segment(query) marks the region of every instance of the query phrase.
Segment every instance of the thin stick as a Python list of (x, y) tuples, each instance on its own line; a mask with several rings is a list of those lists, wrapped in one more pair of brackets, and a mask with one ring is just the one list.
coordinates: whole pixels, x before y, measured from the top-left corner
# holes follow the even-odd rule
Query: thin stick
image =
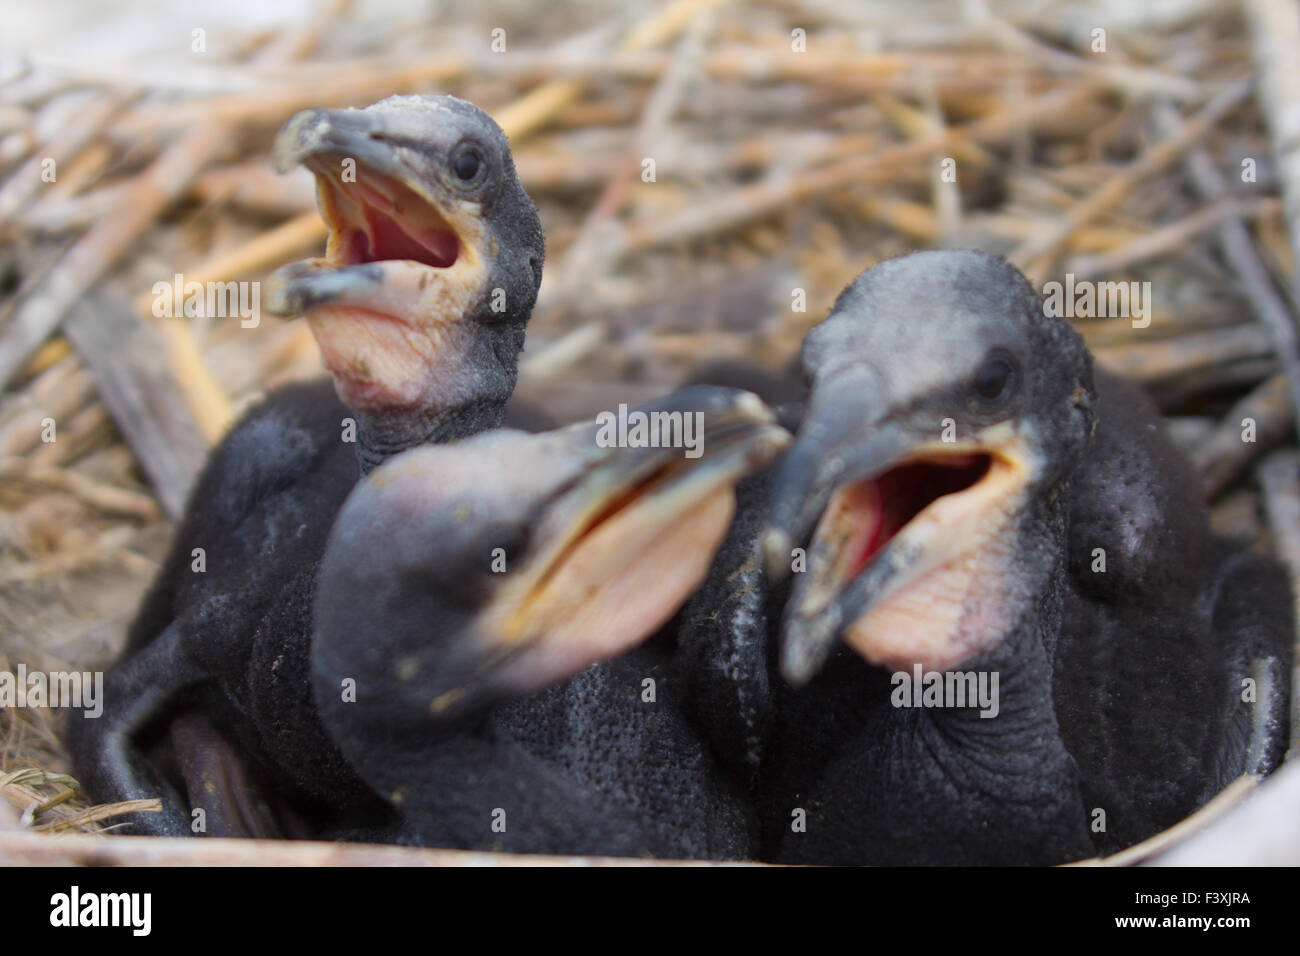
[(1195, 99), (1201, 92), (1201, 85), (1183, 76), (1174, 76), (1158, 71), (1115, 62), (1113, 57), (1108, 57), (1103, 61), (1085, 59), (1048, 46), (1013, 24), (1003, 19), (992, 19), (987, 25), (991, 34), (1009, 51), (1031, 60), (1036, 60), (1051, 69), (1103, 81), (1130, 97), (1138, 98), (1159, 95), (1179, 100)]
[[(512, 140), (524, 138), (542, 126), (564, 107), (577, 100), (585, 90), (587, 82), (578, 80), (556, 80), (537, 88), (498, 112), (495, 118)], [(727, 0), (674, 0), (676, 1), (635, 26), (617, 46), (622, 53), (635, 53), (663, 45), (677, 36), (703, 11), (727, 2)]]
[[(197, 267), (186, 271), (186, 282), (197, 282), (206, 286), (208, 282), (224, 281), (260, 272), (270, 264), (281, 262), (319, 242), (325, 236), (325, 226), (317, 213), (313, 211), (287, 221), (226, 252), (219, 253)], [(143, 315), (150, 312), (153, 295), (143, 295), (134, 302), (136, 307)]]
[(1193, 373), (1203, 375), (1209, 369), (1245, 360), (1271, 356), (1273, 352), (1272, 340), (1266, 331), (1252, 324), (1247, 323), (1225, 329), (1187, 334), (1160, 341), (1117, 346), (1093, 348), (1096, 359), (1118, 374), (1144, 382), (1155, 382)]
[(982, 143), (997, 143), (1017, 130), (1059, 115), (1098, 94), (1098, 86), (1077, 85), (1047, 93), (1030, 101), (926, 137), (889, 146), (866, 155), (852, 156), (816, 169), (781, 174), (738, 189), (714, 201), (701, 203), (671, 218), (630, 224), (625, 253), (719, 232), (765, 216), (782, 207), (841, 187), (869, 181), (871, 176), (887, 176), (896, 168), (927, 159), (932, 153), (966, 140)]
[(1290, 236), (1293, 261), (1297, 264), (1292, 279), (1296, 299), (1300, 302), (1300, 72), (1296, 68), (1297, 52), (1300, 48), (1300, 14), (1293, 0), (1243, 0), (1243, 10), (1251, 31), (1252, 47), (1259, 77), (1258, 95), (1268, 126), (1285, 207), (1285, 215)]
[[(1295, 608), (1297, 624), (1297, 646), (1300, 647), (1300, 451), (1289, 449), (1274, 453), (1262, 463), (1257, 470), (1275, 549), (1289, 571), (1296, 603)], [(1300, 721), (1296, 714), (1296, 700), (1293, 693), (1290, 755), (1296, 756), (1300, 745)], [(1293, 688), (1300, 682), (1293, 679)]]
[(0, 190), (0, 222), (12, 219), (26, 206), (46, 182), (42, 177), (42, 165), (46, 159), (55, 159), (57, 176), (57, 164), (70, 162), (91, 142), (102, 133), (107, 125), (133, 96), (128, 92), (112, 92), (99, 95), (56, 136), (36, 149), (35, 155), (13, 172)]
[(159, 515), (157, 503), (150, 496), (97, 481), (78, 473), (61, 468), (44, 467), (22, 459), (0, 459), (0, 478), (25, 481), (43, 487), (66, 492), (91, 507), (106, 514), (138, 520), (151, 520)]
[[(1271, 377), (1235, 404), (1203, 439), (1192, 449), (1191, 457), (1204, 478), (1208, 499), (1215, 499), (1252, 464), (1259, 455), (1285, 440), (1294, 423), (1294, 413), (1289, 400), (1287, 376), (1279, 374)], [(1242, 439), (1246, 420), (1254, 421), (1254, 440), (1249, 442)]]
[(1133, 846), (1104, 858), (1084, 862), (1110, 866), (1124, 866), (1133, 865), (1177, 845), (1183, 840), (1222, 818), (1255, 791), (1259, 783), (1259, 777), (1244, 775), (1235, 780), (1197, 811), (1168, 829)]
[[(1269, 331), (1288, 383), (1295, 427), (1300, 430), (1300, 334), (1291, 311), (1275, 290), (1267, 269), (1256, 252), (1251, 233), (1238, 216), (1220, 223), (1218, 233), (1219, 245), (1261, 324)], [(1195, 149), (1188, 155), (1186, 167), (1194, 186), (1203, 197), (1211, 199), (1227, 194), (1228, 188), (1226, 181), (1204, 149)], [(1176, 130), (1180, 122), (1174, 110), (1167, 108), (1157, 111), (1157, 122), (1169, 130)]]
[(1220, 226), (1227, 220), (1238, 220), (1244, 216), (1257, 216), (1274, 214), (1279, 208), (1278, 201), (1269, 196), (1251, 200), (1221, 198), (1187, 216), (1152, 231), (1128, 243), (1104, 253), (1076, 257), (1068, 261), (1064, 271), (1075, 274), (1076, 280), (1120, 273), (1131, 267), (1183, 249), (1190, 240), (1203, 233)]
[(27, 453), (40, 442), (47, 418), (54, 420), (56, 437), (59, 422), (71, 417), (94, 398), (96, 388), (93, 374), (83, 366), (78, 358), (73, 356), (59, 362), (36, 378), (25, 388), (6, 397), (0, 408), (0, 457), (20, 456)]
[(1245, 800), (1202, 830), (1150, 861), (1153, 865), (1186, 867), (1233, 866), (1300, 866), (1300, 815), (1295, 814), (1295, 807), (1300, 804), (1300, 763), (1293, 761), (1275, 772)]
[(61, 550), (52, 557), (39, 561), (7, 562), (0, 566), (0, 584), (7, 584), (36, 581), (43, 578), (68, 574), (110, 560), (120, 565), (141, 565), (143, 570), (151, 570), (153, 566), (138, 555), (133, 555), (127, 549), (137, 531), (130, 525), (118, 524), (99, 534), (86, 547), (75, 550)]
[(1227, 115), (1244, 101), (1250, 90), (1250, 82), (1243, 80), (1232, 84), (1215, 96), (1178, 134), (1151, 147), (1138, 158), (1118, 172), (1073, 207), (1060, 225), (1047, 236), (1024, 243), (1011, 253), (1008, 259), (1021, 268), (1035, 285), (1041, 285), (1048, 275), (1054, 259), (1074, 231), (1112, 210), (1139, 184), (1172, 164), (1183, 152), (1201, 139)]
[[(651, 144), (659, 138), (675, 113), (685, 91), (688, 78), (695, 72), (706, 35), (713, 22), (706, 8), (695, 15), (673, 54), (672, 60), (646, 99), (640, 119), (621, 158), (558, 264), (558, 279), (547, 299), (548, 311), (555, 315), (563, 312), (582, 286), (593, 281), (616, 253), (616, 244), (603, 241), (607, 233), (618, 228), (613, 221), (625, 203), (642, 167), (642, 161)], [(535, 373), (544, 366), (544, 362), (530, 364)]]
[(764, 864), (528, 855), (307, 841), (221, 839), (181, 840), (163, 837), (140, 837), (117, 839), (85, 834), (51, 835), (7, 832), (0, 840), (0, 865), (80, 865), (97, 864), (151, 866), (493, 866), (684, 866), (701, 867), (724, 866), (760, 866)]
[(36, 289), (18, 303), (0, 327), (0, 387), (6, 386), (34, 351), (56, 330), (70, 308), (129, 250), (163, 210), (186, 190), (197, 170), (230, 146), (229, 130), (218, 127), (202, 127), (187, 134), (171, 146), (135, 180), (113, 213), (95, 223), (55, 265)]

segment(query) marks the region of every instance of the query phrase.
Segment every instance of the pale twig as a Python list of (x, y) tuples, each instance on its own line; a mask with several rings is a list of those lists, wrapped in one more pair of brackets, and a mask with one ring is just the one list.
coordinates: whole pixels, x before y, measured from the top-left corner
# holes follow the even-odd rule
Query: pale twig
[(1266, 330), (1249, 323), (1224, 329), (1180, 335), (1166, 340), (1093, 349), (1096, 359), (1118, 374), (1143, 382), (1151, 383), (1189, 374), (1204, 375), (1211, 369), (1250, 359), (1272, 357), (1273, 343)]
[(46, 467), (21, 459), (0, 459), (0, 478), (11, 481), (25, 481), (41, 487), (68, 493), (90, 507), (105, 514), (138, 520), (149, 520), (158, 516), (159, 512), (156, 502), (150, 496), (104, 483), (63, 468)]
[(1078, 85), (1063, 89), (1054, 90), (1017, 107), (999, 110), (993, 114), (905, 143), (891, 145), (865, 155), (853, 155), (817, 168), (788, 171), (739, 188), (715, 200), (699, 203), (673, 217), (629, 224), (625, 253), (720, 232), (763, 217), (794, 202), (806, 200), (838, 188), (872, 182), (874, 177), (889, 177), (897, 168), (924, 161), (934, 152), (967, 140), (986, 144), (1000, 142), (1015, 131), (1050, 118), (1096, 95), (1097, 87)]
[(1152, 865), (1188, 867), (1252, 866), (1300, 866), (1300, 815), (1294, 811), (1300, 803), (1300, 763), (1293, 761), (1278, 769), (1245, 799), (1214, 821), (1149, 861)]
[(1238, 81), (1221, 91), (1174, 136), (1157, 143), (1074, 205), (1061, 224), (1046, 237), (1024, 243), (1009, 255), (1008, 259), (1021, 268), (1035, 285), (1042, 285), (1056, 256), (1074, 231), (1112, 210), (1140, 183), (1164, 170), (1245, 100), (1250, 88), (1249, 81)]
[[(641, 117), (622, 153), (621, 158), (561, 259), (555, 272), (558, 276), (546, 299), (547, 310), (554, 314), (562, 313), (585, 284), (589, 284), (617, 258), (619, 249), (617, 214), (625, 204), (655, 141), (662, 142), (665, 131), (687, 88), (687, 82), (697, 69), (706, 36), (712, 25), (711, 10), (705, 7), (690, 21), (669, 65), (651, 91), (644, 104)], [(561, 353), (548, 349), (533, 358), (528, 367), (534, 375), (552, 366), (554, 356), (563, 354), (568, 362), (578, 360), (569, 343)], [(584, 327), (589, 348), (601, 342), (596, 323)], [(667, 161), (662, 153), (649, 161), (659, 163)]]
[(1104, 858), (1082, 861), (1084, 865), (1125, 866), (1138, 864), (1180, 844), (1183, 840), (1211, 825), (1243, 802), (1258, 787), (1259, 777), (1244, 775), (1235, 780), (1194, 813), (1171, 827), (1133, 846)]
[[(1224, 221), (1219, 225), (1219, 243), (1225, 258), (1236, 276), (1260, 323), (1269, 331), (1288, 383), (1291, 402), (1294, 411), (1293, 424), (1300, 429), (1300, 335), (1294, 318), (1286, 303), (1275, 291), (1267, 270), (1255, 249), (1250, 232), (1238, 216)], [(1211, 199), (1227, 194), (1227, 183), (1205, 150), (1196, 148), (1187, 157), (1187, 170), (1195, 188), (1204, 198)], [(1170, 107), (1157, 111), (1157, 120), (1166, 130), (1177, 131), (1180, 120)]]
[(71, 122), (62, 128), (57, 136), (36, 148), (36, 154), (12, 173), (0, 189), (0, 223), (14, 218), (48, 181), (43, 175), (43, 165), (48, 159), (55, 162), (54, 169), (57, 183), (58, 164), (69, 162), (98, 136), (131, 98), (132, 94), (123, 91), (101, 93)]
[[(1244, 472), (1258, 456), (1285, 440), (1294, 423), (1294, 410), (1290, 403), (1287, 377), (1280, 374), (1271, 377), (1236, 403), (1203, 439), (1191, 449), (1191, 457), (1205, 480), (1207, 498), (1213, 500)], [(1253, 422), (1253, 439), (1246, 442), (1244, 430)]]
[(1134, 266), (1184, 249), (1188, 241), (1203, 233), (1222, 225), (1225, 221), (1274, 214), (1278, 208), (1278, 202), (1270, 197), (1254, 199), (1237, 199), (1224, 197), (1213, 201), (1208, 205), (1187, 216), (1152, 231), (1105, 253), (1077, 256), (1066, 263), (1064, 271), (1073, 274), (1077, 280), (1120, 273)]
[(1297, 53), (1300, 49), (1300, 14), (1294, 0), (1243, 0), (1243, 10), (1251, 31), (1252, 47), (1259, 77), (1258, 95), (1268, 127), (1283, 198), (1293, 260), (1298, 265), (1292, 278), (1295, 297), (1300, 302), (1300, 70), (1296, 69)]
[(36, 833), (10, 833), (0, 845), (0, 865), (79, 865), (100, 864), (148, 866), (468, 866), (559, 866), (588, 868), (594, 866), (680, 866), (703, 867), (726, 866), (760, 866), (764, 864), (682, 861), (576, 856), (549, 856), (304, 841), (224, 839), (180, 840), (162, 837), (137, 837), (126, 840), (87, 834), (72, 834), (53, 837)]
[[(1296, 624), (1296, 650), (1300, 653), (1300, 451), (1293, 448), (1276, 452), (1268, 457), (1257, 470), (1272, 538), (1277, 555), (1287, 567), (1292, 585)], [(1295, 757), (1300, 754), (1300, 716), (1296, 712), (1296, 699), (1293, 692), (1292, 700), (1291, 743), (1288, 755)], [(1292, 663), (1298, 669), (1293, 675), (1292, 687), (1300, 686), (1300, 664)], [(1300, 654), (1296, 653), (1293, 662), (1300, 662)]]

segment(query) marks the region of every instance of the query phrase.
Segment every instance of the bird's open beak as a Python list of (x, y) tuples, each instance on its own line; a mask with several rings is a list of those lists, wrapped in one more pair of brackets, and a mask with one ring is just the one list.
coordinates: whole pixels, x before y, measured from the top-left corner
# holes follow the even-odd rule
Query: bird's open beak
[(288, 264), (268, 277), (266, 303), (272, 313), (287, 316), (305, 314), (319, 342), (327, 369), (361, 385), (381, 379), (384, 369), (356, 368), (356, 336), (394, 340), (380, 353), (401, 354), (466, 313), (468, 305), (486, 284), (489, 237), (478, 205), (453, 196), (441, 183), (422, 176), (407, 165), (384, 126), (383, 114), (354, 110), (306, 110), (293, 116), (278, 135), (272, 152), (282, 172), (302, 163), (316, 176), (319, 208), (329, 231), (325, 256)]
[[(842, 394), (829, 410), (814, 408), (775, 479), (764, 549), (768, 574), (778, 578), (798, 569), (784, 618), (780, 666), (787, 680), (798, 685), (813, 677), (840, 635), (871, 663), (901, 669), (920, 663), (935, 669), (951, 666), (981, 650), (969, 637), (989, 630), (961, 626), (974, 587), (997, 588), (987, 577), (1003, 569), (1005, 530), (1037, 465), (1028, 445), (1008, 421), (986, 428), (969, 441), (943, 442), (934, 432), (921, 437), (887, 415), (872, 415), (863, 396)], [(812, 531), (803, 563), (791, 555)]]
[(587, 462), (573, 480), (540, 509), (524, 565), (493, 600), (480, 631), (499, 648), (503, 659), (496, 666), (492, 682), (519, 692), (535, 689), (634, 647), (665, 623), (703, 580), (730, 525), (735, 505), (734, 484), (770, 461), (787, 446), (791, 438), (756, 397), (746, 392), (701, 387), (681, 390), (663, 400), (633, 409), (651, 414), (698, 416), (698, 457), (688, 457), (682, 447), (596, 447), (600, 426), (583, 425), (562, 432), (575, 459)]

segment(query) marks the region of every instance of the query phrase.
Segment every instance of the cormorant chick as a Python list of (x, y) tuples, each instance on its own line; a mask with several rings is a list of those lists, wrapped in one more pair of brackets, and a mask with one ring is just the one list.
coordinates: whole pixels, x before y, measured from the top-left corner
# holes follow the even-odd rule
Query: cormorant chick
[(213, 453), (198, 481), (173, 547), (128, 636), (122, 660), (107, 674), (105, 714), (98, 720), (74, 723), (71, 742), (82, 783), (100, 801), (163, 796), (163, 812), (132, 817), (137, 832), (190, 835), (202, 821), (212, 835), (271, 835), (315, 830), (314, 813), (370, 799), (319, 725), (307, 680), (310, 615), (319, 561), (336, 512), (363, 472), (409, 446), (461, 438), (499, 425), (516, 380), (517, 358), (541, 279), (544, 240), (535, 208), (517, 179), (505, 135), (483, 110), (451, 96), (394, 96), (364, 109), (308, 110), (290, 119), (274, 148), (281, 167), (303, 162), (317, 177), (319, 205), (330, 232), (325, 257), (284, 267), (271, 277), (268, 303), (273, 312), (305, 314), (333, 381), (276, 391), (244, 417)]
[(628, 413), (699, 423), (699, 456), (680, 447), (606, 447), (599, 440), (603, 425), (583, 424), (536, 436), (501, 429), (452, 445), (413, 449), (374, 471), (348, 498), (331, 533), (317, 592), (312, 662), (317, 708), (341, 751), (395, 814), (382, 825), (342, 832), (348, 838), (515, 852), (733, 858), (751, 855), (757, 830), (747, 798), (718, 773), (709, 750), (682, 715), (682, 682), (671, 666), (670, 631), (641, 643), (669, 620), (704, 577), (734, 515), (734, 483), (774, 458), (790, 437), (751, 393), (702, 386), (685, 389)]
[(827, 863), (1056, 863), (1110, 851), (1152, 835), (1187, 815), (1238, 774), (1269, 772), (1285, 748), (1293, 630), (1290, 588), (1278, 564), (1211, 537), (1200, 482), (1164, 435), (1153, 407), (1138, 390), (1094, 369), (1082, 340), (1065, 320), (1045, 314), (1042, 299), (1012, 266), (982, 253), (942, 250), (882, 262), (852, 283), (803, 346), (812, 397), (795, 445), (777, 470), (765, 543), (770, 572), (798, 571), (808, 533), (805, 573), (795, 573), (784, 615), (780, 668), (802, 690), (780, 692), (762, 771), (769, 854), (781, 860)]

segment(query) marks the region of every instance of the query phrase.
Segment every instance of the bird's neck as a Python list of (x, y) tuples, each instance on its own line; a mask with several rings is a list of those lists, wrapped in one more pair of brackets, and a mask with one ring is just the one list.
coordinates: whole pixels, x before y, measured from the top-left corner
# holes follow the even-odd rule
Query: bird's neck
[[(1016, 738), (1060, 742), (1052, 693), (1053, 662), (1060, 629), (1066, 582), (1064, 495), (1039, 498), (1037, 504), (1015, 524), (1015, 562), (1000, 586), (1000, 599), (1007, 610), (1005, 631), (993, 641), (981, 640), (988, 650), (950, 670), (986, 675), (987, 687), (997, 675), (997, 717), (986, 717), (973, 708), (946, 708), (928, 712), (960, 738), (967, 727), (981, 746), (1004, 743), (1012, 748), (1023, 746)], [(985, 733), (993, 724), (999, 728), (996, 734)]]
[(448, 442), (467, 437), (488, 429), (500, 427), (504, 418), (506, 399), (497, 397), (473, 398), (460, 404), (432, 403), (400, 412), (356, 412), (356, 454), (363, 476), (393, 456), (418, 445)]
[(912, 735), (931, 742), (924, 750), (930, 781), (966, 781), (967, 786), (953, 796), (955, 817), (990, 812), (986, 802), (992, 798), (1009, 832), (1017, 832), (1022, 846), (1009, 857), (1053, 861), (1081, 857), (1092, 850), (1077, 768), (1062, 736), (1053, 693), (1053, 669), (1067, 587), (1065, 494), (1031, 496), (1031, 509), (1016, 522), (1016, 565), (1001, 586), (1007, 612), (1005, 633), (989, 649), (945, 673), (961, 672), (964, 682), (993, 690), (990, 707), (983, 698), (978, 707), (943, 706), (911, 713)]
[(401, 404), (369, 408), (352, 405), (357, 424), (356, 453), (363, 475), (402, 451), (419, 445), (448, 442), (500, 426), (517, 378), (518, 356), (523, 347), (526, 316), (511, 315), (491, 324), (471, 315), (441, 330), (429, 359), (416, 371), (408, 372), (415, 378), (392, 391), (402, 396)]
[(1051, 864), (1093, 855), (1089, 811), (1082, 796), (1077, 768), (1062, 739), (1052, 699), (1051, 664), (1038, 623), (1027, 620), (994, 649), (953, 670), (976, 674), (981, 687), (994, 687), (995, 716), (982, 706), (888, 709), (869, 731), (864, 748), (883, 748), (869, 767), (888, 771), (890, 784), (876, 788), (866, 799), (871, 816), (892, 821), (926, 821), (932, 840), (923, 857), (887, 829), (873, 834), (871, 863), (925, 862), (952, 865), (978, 861), (1011, 864)]

